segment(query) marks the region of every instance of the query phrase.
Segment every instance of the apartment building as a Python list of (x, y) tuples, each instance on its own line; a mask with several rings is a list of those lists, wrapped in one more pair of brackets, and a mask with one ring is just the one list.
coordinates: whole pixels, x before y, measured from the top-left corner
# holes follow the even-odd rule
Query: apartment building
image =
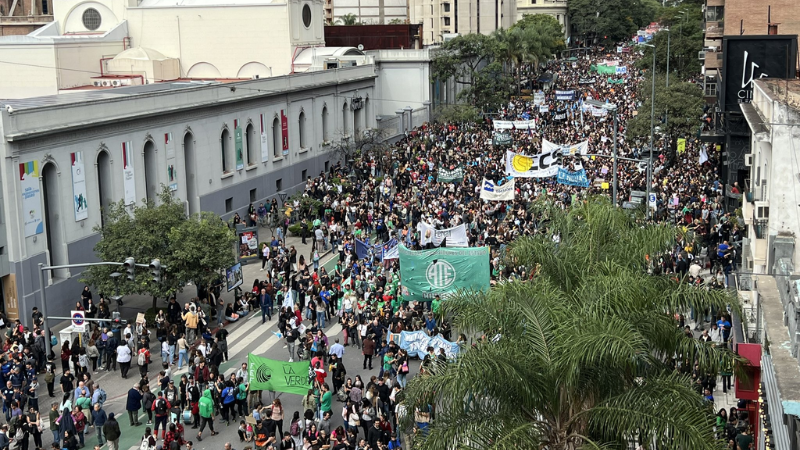
[(424, 46), (440, 44), (452, 36), (474, 33), (489, 34), (500, 28), (509, 28), (516, 20), (516, 5), (515, 0), (409, 0), (409, 20), (411, 24), (423, 24), (422, 41)]

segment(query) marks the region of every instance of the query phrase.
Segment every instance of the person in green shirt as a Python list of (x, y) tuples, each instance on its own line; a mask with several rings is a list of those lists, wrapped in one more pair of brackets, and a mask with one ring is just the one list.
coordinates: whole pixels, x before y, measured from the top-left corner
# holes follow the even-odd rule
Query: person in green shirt
[(431, 308), (434, 315), (438, 318), (440, 314), (441, 303), (441, 299), (439, 295), (436, 295), (434, 299), (432, 300), (431, 304)]
[(391, 374), (392, 370), (392, 365), (395, 361), (393, 351), (388, 351), (383, 358), (383, 364), (381, 372), (380, 370), (379, 378), (382, 378), (385, 373)]
[(321, 388), (320, 407), (320, 416), (322, 417), (326, 411), (330, 412), (332, 403), (332, 395), (330, 391), (327, 386), (323, 384)]

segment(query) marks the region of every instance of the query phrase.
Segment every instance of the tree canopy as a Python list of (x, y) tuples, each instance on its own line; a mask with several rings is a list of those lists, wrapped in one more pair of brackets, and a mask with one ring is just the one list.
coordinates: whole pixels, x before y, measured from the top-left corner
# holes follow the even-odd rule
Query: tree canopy
[(653, 21), (656, 17), (659, 7), (659, 3), (653, 0), (570, 0), (568, 4), (570, 21), (575, 28), (574, 37), (584, 36), (596, 38), (601, 42), (616, 42), (630, 38), (637, 30)]
[[(715, 438), (713, 414), (691, 378), (692, 362), (697, 362), (702, 373), (715, 373), (722, 365), (740, 360), (731, 351), (684, 336), (673, 316), (693, 306), (700, 310), (713, 306), (722, 311), (730, 303), (738, 311), (736, 299), (725, 291), (700, 289), (667, 276), (647, 274), (647, 260), (670, 248), (682, 231), (668, 225), (644, 225), (640, 219), (610, 205), (607, 199), (595, 198), (580, 202), (567, 211), (546, 203), (534, 204), (535, 214), (547, 223), (547, 232), (514, 240), (508, 249), (507, 264), (521, 265), (536, 272), (532, 279), (500, 282), (488, 292), (459, 292), (443, 302), (443, 312), (454, 320), (454, 328), (471, 336), (484, 336), (450, 363), (433, 363), (433, 370), (409, 381), (404, 401), (411, 417), (415, 409), (426, 411), (435, 404), (436, 418), (426, 433), (419, 433), (419, 448), (434, 450), (460, 448), (501, 449), (528, 449), (625, 448), (627, 441), (636, 439), (650, 448), (718, 449), (722, 443)], [(549, 238), (554, 233), (561, 234), (560, 244)], [(683, 362), (683, 371), (675, 371), (676, 362)]]
[(191, 281), (200, 286), (207, 285), (219, 277), (220, 270), (233, 264), (235, 260), (233, 250), (236, 239), (232, 230), (215, 214), (206, 212), (188, 218), (185, 213), (183, 202), (172, 195), (166, 187), (162, 187), (157, 203), (150, 201), (134, 206), (132, 211), (121, 201), (110, 205), (104, 212), (104, 225), (95, 227), (101, 238), (95, 247), (96, 256), (102, 261), (121, 262), (132, 256), (138, 264), (149, 264), (152, 259), (158, 258), (165, 269), (160, 283), (153, 282), (147, 269), (137, 269), (135, 280), (130, 282), (124, 275), (114, 281), (109, 275), (114, 272), (125, 272), (120, 266), (92, 266), (83, 273), (82, 282), (95, 286), (99, 291), (110, 295), (118, 291), (121, 295), (148, 294), (156, 298), (164, 298), (183, 290), (185, 283)]

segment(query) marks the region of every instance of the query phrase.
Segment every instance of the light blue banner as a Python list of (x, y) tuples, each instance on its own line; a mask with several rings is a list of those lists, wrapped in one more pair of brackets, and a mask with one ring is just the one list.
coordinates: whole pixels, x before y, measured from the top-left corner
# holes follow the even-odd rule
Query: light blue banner
[(572, 186), (585, 187), (589, 187), (589, 182), (584, 169), (573, 172), (563, 168), (559, 168), (557, 176), (557, 183)]
[(432, 337), (428, 336), (424, 331), (415, 331), (411, 332), (403, 331), (400, 333), (387, 333), (387, 342), (393, 341), (402, 349), (407, 351), (410, 356), (414, 356), (423, 359), (427, 353), (427, 349), (429, 346), (434, 348), (434, 353), (438, 356), (440, 348), (444, 348), (446, 355), (448, 359), (455, 357), (458, 353), (460, 349), (458, 345), (445, 339), (439, 335)]

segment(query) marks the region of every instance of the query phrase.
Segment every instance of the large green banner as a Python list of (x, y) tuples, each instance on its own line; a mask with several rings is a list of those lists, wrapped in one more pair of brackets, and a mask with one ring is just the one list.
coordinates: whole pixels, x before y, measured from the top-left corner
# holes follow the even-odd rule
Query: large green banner
[(237, 126), (234, 133), (235, 135), (234, 143), (235, 141), (236, 163), (236, 170), (240, 170), (244, 169), (243, 144), (243, 140), (242, 129), (240, 126)]
[(444, 296), (459, 289), (465, 289), (488, 290), (490, 285), (489, 247), (455, 248), (440, 248), (432, 250), (413, 251), (400, 244), (399, 249), (399, 256), (403, 299), (415, 301), (430, 301), (437, 295)]
[(294, 362), (288, 362), (269, 359), (248, 353), (248, 365), (250, 390), (264, 390), (281, 392), (302, 395), (306, 395), (312, 387), (308, 377), (310, 365), (310, 361)]
[(464, 170), (462, 166), (459, 166), (453, 169), (448, 169), (440, 165), (438, 169), (438, 174), (437, 181), (442, 182), (460, 182), (464, 177)]

